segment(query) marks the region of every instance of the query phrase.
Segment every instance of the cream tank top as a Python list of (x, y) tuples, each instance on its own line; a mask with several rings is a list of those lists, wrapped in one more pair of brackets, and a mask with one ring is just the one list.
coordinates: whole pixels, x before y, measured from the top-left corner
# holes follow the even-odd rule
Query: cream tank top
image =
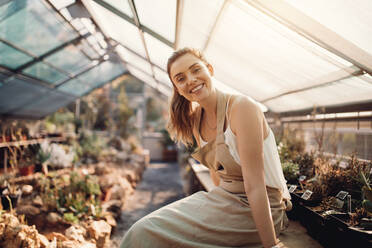
[[(290, 194), (287, 187), (283, 172), (275, 140), (275, 137), (270, 127), (269, 130), (269, 135), (265, 139), (263, 143), (264, 159), (264, 166), (265, 184), (270, 187), (278, 188), (282, 193), (284, 198), (291, 199)], [(232, 156), (237, 163), (240, 164), (240, 158), (238, 153), (236, 136), (231, 130), (229, 121), (227, 118), (227, 125), (226, 129), (224, 133), (226, 143)], [(200, 144), (202, 147), (207, 144), (202, 138), (200, 135)], [(229, 98), (227, 105), (228, 107), (230, 99)], [(226, 119), (227, 117), (227, 108), (226, 110)]]

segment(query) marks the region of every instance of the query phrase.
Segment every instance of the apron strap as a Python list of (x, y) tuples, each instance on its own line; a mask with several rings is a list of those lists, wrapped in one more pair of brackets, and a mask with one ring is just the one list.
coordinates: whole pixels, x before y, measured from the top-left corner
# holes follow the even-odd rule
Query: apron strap
[(224, 143), (224, 128), (226, 112), (227, 105), (227, 101), (230, 96), (231, 95), (225, 94), (217, 90), (217, 128), (216, 141), (216, 145), (223, 143)]

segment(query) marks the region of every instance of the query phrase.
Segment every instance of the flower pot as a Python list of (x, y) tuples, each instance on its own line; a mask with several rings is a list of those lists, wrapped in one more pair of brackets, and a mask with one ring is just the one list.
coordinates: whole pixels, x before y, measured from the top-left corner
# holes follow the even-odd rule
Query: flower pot
[(30, 165), (23, 167), (19, 168), (19, 171), (20, 175), (25, 176), (27, 176), (33, 174), (35, 169), (35, 165), (33, 164), (31, 165)]
[(163, 151), (162, 155), (163, 157), (163, 161), (171, 162), (176, 161), (177, 161), (177, 157), (178, 153), (176, 149), (172, 150), (169, 150), (165, 148)]
[(357, 227), (351, 227), (348, 223), (350, 216), (346, 213), (341, 214), (333, 214), (329, 215), (329, 219), (328, 224), (334, 240), (334, 245), (341, 247), (372, 247), (372, 231), (368, 230), (363, 230), (363, 228)]

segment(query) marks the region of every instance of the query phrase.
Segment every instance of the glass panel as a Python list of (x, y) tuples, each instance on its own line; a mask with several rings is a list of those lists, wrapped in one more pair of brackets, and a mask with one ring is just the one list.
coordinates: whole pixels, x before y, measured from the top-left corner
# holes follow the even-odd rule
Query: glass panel
[(129, 5), (128, 0), (103, 0), (108, 3), (120, 11), (124, 13), (130, 17), (133, 18), (133, 15), (131, 9)]
[(159, 0), (155, 1), (141, 0), (135, 0), (135, 4), (139, 19), (140, 23), (154, 31), (167, 39), (172, 42), (174, 42), (175, 38), (176, 13), (177, 1), (171, 0)]
[(40, 98), (43, 95), (50, 93), (50, 89), (40, 86), (36, 84), (27, 83), (19, 78), (13, 77), (0, 88), (0, 113), (4, 114), (8, 112), (21, 107), (27, 105), (31, 103), (36, 99)]
[(102, 85), (114, 79), (122, 74), (126, 71), (122, 64), (115, 64), (109, 61), (106, 61), (81, 75), (77, 79), (73, 79), (61, 85), (58, 89), (65, 92), (75, 95), (80, 96), (85, 94), (93, 89)]
[(20, 66), (32, 60), (32, 57), (29, 56), (9, 46), (4, 43), (0, 42), (0, 65), (2, 65), (11, 69), (15, 69)]
[(215, 68), (215, 77), (219, 80), (225, 83), (239, 91), (250, 96), (259, 101), (281, 93), (284, 91), (288, 91), (295, 87), (306, 87), (315, 84), (313, 78), (319, 78), (340, 69), (340, 67), (324, 59), (304, 48), (298, 43), (287, 37), (296, 37), (303, 40), (299, 35), (284, 27), (280, 28), (276, 27), (273, 30), (274, 21), (244, 3), (235, 2), (227, 7), (212, 37), (205, 53), (207, 58)]
[(46, 82), (48, 82), (52, 84), (55, 84), (59, 82), (68, 78), (68, 76), (47, 65), (42, 62), (39, 62), (23, 70), (24, 73), (40, 79)]
[(72, 73), (76, 72), (80, 70), (84, 67), (91, 63), (91, 62), (85, 55), (81, 53), (81, 51), (74, 46), (72, 45), (71, 45), (47, 57), (45, 60), (55, 66), (67, 72)]
[(179, 44), (178, 48), (182, 48), (186, 46), (193, 47), (199, 49), (203, 48), (209, 35), (211, 31), (215, 21), (224, 1), (222, 0), (209, 0), (207, 1), (198, 1), (196, 5), (196, 1), (184, 1), (180, 32), (180, 37)]
[(64, 93), (54, 90), (37, 98), (31, 103), (23, 106), (19, 109), (11, 113), (13, 116), (31, 118), (40, 118), (52, 113), (56, 111), (60, 108), (67, 105), (75, 99), (76, 97), (68, 95)]
[(168, 58), (172, 55), (173, 51), (173, 49), (163, 43), (150, 35), (146, 34), (145, 32), (144, 36), (148, 50), (150, 59), (151, 62), (166, 70)]
[[(126, 21), (122, 18), (114, 14), (108, 10), (93, 1), (86, 2), (93, 11), (91, 12), (95, 19), (104, 31), (108, 35), (125, 46), (141, 55), (142, 57), (146, 57), (145, 49), (144, 49), (142, 40), (140, 37), (138, 28), (134, 25)], [(118, 27), (120, 30), (119, 32)]]
[(121, 58), (128, 63), (137, 67), (140, 68), (148, 73), (148, 74), (152, 74), (151, 66), (149, 62), (141, 57), (131, 52), (127, 49), (121, 46), (117, 46), (116, 50)]
[(36, 0), (34, 1), (18, 0), (16, 1), (12, 1), (0, 7), (0, 18), (1, 22), (0, 29), (0, 37), (21, 48), (26, 50), (35, 55), (38, 56), (78, 36), (76, 35), (72, 29), (63, 22), (62, 18), (59, 18), (48, 6), (44, 1)]
[(350, 0), (346, 1), (332, 0), (325, 1), (319, 0), (306, 1), (290, 0), (285, 0), (289, 3), (320, 23), (366, 51), (370, 54), (372, 54), (372, 24), (372, 6), (370, 0)]
[(362, 77), (354, 77), (338, 81), (332, 84), (321, 87), (318, 87), (304, 91), (280, 97), (267, 102), (267, 105), (274, 111), (280, 112), (310, 108), (314, 106), (327, 106), (360, 102), (372, 100), (372, 84), (363, 80)]

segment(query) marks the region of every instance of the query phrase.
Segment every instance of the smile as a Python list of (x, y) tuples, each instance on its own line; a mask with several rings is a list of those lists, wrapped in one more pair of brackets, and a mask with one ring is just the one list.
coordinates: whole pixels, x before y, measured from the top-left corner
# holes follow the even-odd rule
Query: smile
[(194, 93), (199, 90), (203, 88), (204, 86), (204, 84), (201, 84), (193, 88), (193, 89), (189, 92)]

